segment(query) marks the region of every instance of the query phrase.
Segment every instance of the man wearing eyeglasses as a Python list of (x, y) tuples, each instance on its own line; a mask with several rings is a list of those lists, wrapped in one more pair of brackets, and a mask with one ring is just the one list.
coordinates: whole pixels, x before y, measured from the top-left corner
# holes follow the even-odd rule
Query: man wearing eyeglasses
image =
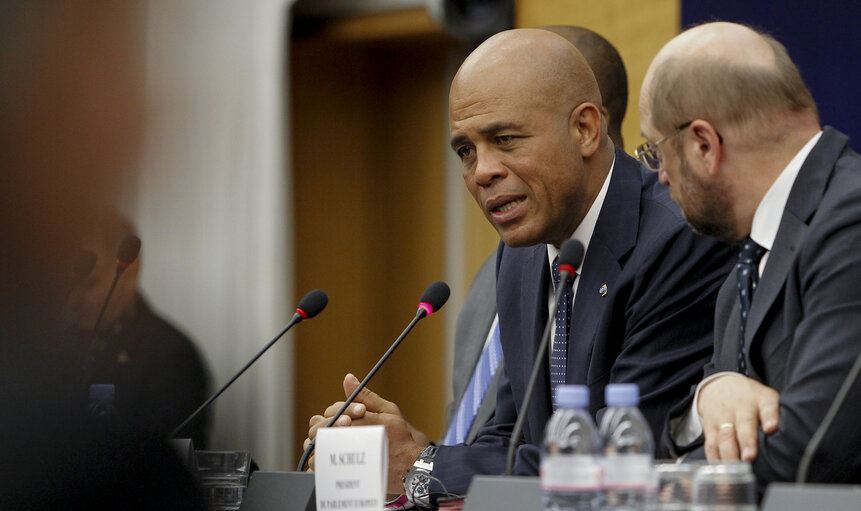
[[(670, 414), (664, 440), (674, 455), (689, 452), (703, 444), (708, 459), (749, 460), (759, 481), (794, 480), (805, 448), (821, 423), (861, 349), (861, 158), (848, 147), (848, 138), (830, 127), (820, 128), (816, 105), (784, 47), (772, 38), (735, 23), (711, 23), (687, 30), (666, 45), (651, 64), (640, 96), (641, 130), (648, 141), (636, 151), (639, 158), (658, 173), (694, 229), (738, 244), (738, 263), (720, 291), (715, 316), (715, 353), (695, 394)], [(834, 410), (834, 421), (810, 467), (808, 480), (861, 482), (861, 437), (855, 428), (861, 414), (855, 405)], [(847, 386), (849, 399), (858, 402), (861, 386)]]

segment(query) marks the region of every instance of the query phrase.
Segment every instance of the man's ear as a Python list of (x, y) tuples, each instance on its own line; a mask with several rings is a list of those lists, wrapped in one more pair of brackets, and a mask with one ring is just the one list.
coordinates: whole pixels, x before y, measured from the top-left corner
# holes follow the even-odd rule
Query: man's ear
[(685, 143), (693, 157), (700, 160), (709, 175), (713, 176), (717, 174), (722, 157), (722, 141), (721, 137), (717, 131), (708, 121), (698, 119), (693, 121), (688, 129), (690, 130), (690, 137)]
[(569, 121), (570, 133), (579, 146), (581, 155), (585, 158), (591, 157), (599, 149), (603, 136), (601, 111), (596, 105), (586, 102), (576, 107), (572, 112)]

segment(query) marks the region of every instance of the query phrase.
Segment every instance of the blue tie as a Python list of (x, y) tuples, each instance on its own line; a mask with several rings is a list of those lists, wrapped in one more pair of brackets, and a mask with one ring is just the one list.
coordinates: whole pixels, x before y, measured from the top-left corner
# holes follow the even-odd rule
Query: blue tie
[(749, 376), (744, 354), (746, 321), (750, 310), (753, 295), (757, 286), (759, 275), (759, 263), (765, 253), (766, 249), (755, 242), (748, 236), (743, 240), (739, 254), (736, 269), (738, 284), (741, 317), (740, 322), (738, 357), (738, 372)]
[[(567, 351), (570, 321), (570, 313), (573, 290), (572, 291), (573, 278), (569, 278), (559, 302), (555, 320), (555, 334), (551, 356), (551, 388), (553, 399), (553, 407), (555, 411), (556, 395), (556, 389), (558, 385), (566, 383), (567, 369)], [(558, 267), (558, 257), (553, 260), (551, 268), (554, 288), (558, 286), (561, 279)]]
[(502, 354), (498, 320), (494, 324), (490, 339), (485, 345), (477, 363), (470, 381), (464, 393), (454, 417), (443, 440), (443, 445), (456, 445), (464, 442), (470, 429), (491, 381), (498, 367)]

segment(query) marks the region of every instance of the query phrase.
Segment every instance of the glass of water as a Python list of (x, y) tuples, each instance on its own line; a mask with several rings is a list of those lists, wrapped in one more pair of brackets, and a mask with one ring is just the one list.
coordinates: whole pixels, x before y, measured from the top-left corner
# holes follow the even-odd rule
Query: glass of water
[(724, 462), (720, 463), (704, 465), (698, 468), (694, 476), (693, 493), (694, 511), (756, 511), (757, 503), (755, 479), (749, 463), (745, 462)]
[(653, 468), (653, 478), (652, 489), (654, 493), (650, 499), (651, 503), (651, 508), (657, 511), (690, 511), (692, 507), (692, 496), (693, 478), (699, 463), (689, 463), (685, 462), (677, 463), (669, 461), (665, 462), (658, 461)]
[(196, 450), (195, 455), (195, 473), (197, 485), (200, 489), (205, 504), (209, 511), (237, 511), (241, 504), (244, 491), (248, 483), (251, 456), (249, 451), (206, 451)]

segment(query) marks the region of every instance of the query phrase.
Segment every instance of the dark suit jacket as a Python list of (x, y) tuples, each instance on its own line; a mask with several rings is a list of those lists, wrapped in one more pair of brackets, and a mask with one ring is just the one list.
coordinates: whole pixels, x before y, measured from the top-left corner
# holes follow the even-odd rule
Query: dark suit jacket
[[(456, 326), (452, 383), (454, 400), (449, 407), (447, 416), (449, 425), (457, 410), (467, 386), (471, 379), (496, 314), (496, 292), (495, 253), (484, 261), (474, 278), (458, 317)], [(475, 439), (480, 429), (492, 415), (495, 408), (496, 398), (496, 388), (502, 371), (498, 369), (488, 388), (465, 440), (465, 444), (471, 444)], [(499, 368), (503, 365), (501, 359)]]
[[(658, 183), (656, 176), (617, 148), (613, 174), (583, 265), (573, 310), (568, 353), (568, 383), (589, 385), (591, 411), (596, 415), (604, 406), (604, 387), (611, 382), (639, 383), (641, 391), (641, 408), (656, 433), (671, 405), (685, 397), (691, 384), (699, 380), (711, 353), (713, 316), (716, 295), (733, 262), (731, 248), (712, 239), (695, 235), (686, 225), (678, 206), (670, 199), (668, 189)], [(465, 493), (473, 475), (503, 473), (509, 436), (518, 415), (540, 337), (548, 316), (547, 306), (550, 278), (545, 245), (512, 249), (501, 244), (497, 254), (497, 299), (505, 364), (498, 392), (496, 413), (472, 446), (439, 447), (433, 473), (451, 493)], [(522, 435), (526, 445), (539, 446), (552, 409), (546, 360)], [(604, 283), (609, 288), (605, 297), (599, 291)]]
[[(745, 334), (747, 363), (751, 377), (780, 392), (780, 417), (778, 431), (771, 435), (759, 434), (758, 456), (752, 467), (761, 483), (779, 480), (794, 480), (800, 457), (861, 349), (861, 157), (848, 147), (848, 137), (826, 126), (823, 134), (803, 164), (790, 193), (773, 247), (753, 298)], [(809, 473), (812, 481), (861, 482), (861, 437), (856, 429), (861, 416), (857, 403), (861, 398), (861, 386), (855, 385), (835, 423), (832, 433), (826, 437)], [(716, 310), (714, 358), (706, 368), (706, 375), (719, 371), (736, 371), (740, 314), (736, 277), (733, 271), (720, 291)], [(664, 442), (675, 456), (701, 446), (701, 441), (683, 448), (675, 444), (665, 431)], [(673, 411), (673, 418), (689, 407), (692, 396)]]

